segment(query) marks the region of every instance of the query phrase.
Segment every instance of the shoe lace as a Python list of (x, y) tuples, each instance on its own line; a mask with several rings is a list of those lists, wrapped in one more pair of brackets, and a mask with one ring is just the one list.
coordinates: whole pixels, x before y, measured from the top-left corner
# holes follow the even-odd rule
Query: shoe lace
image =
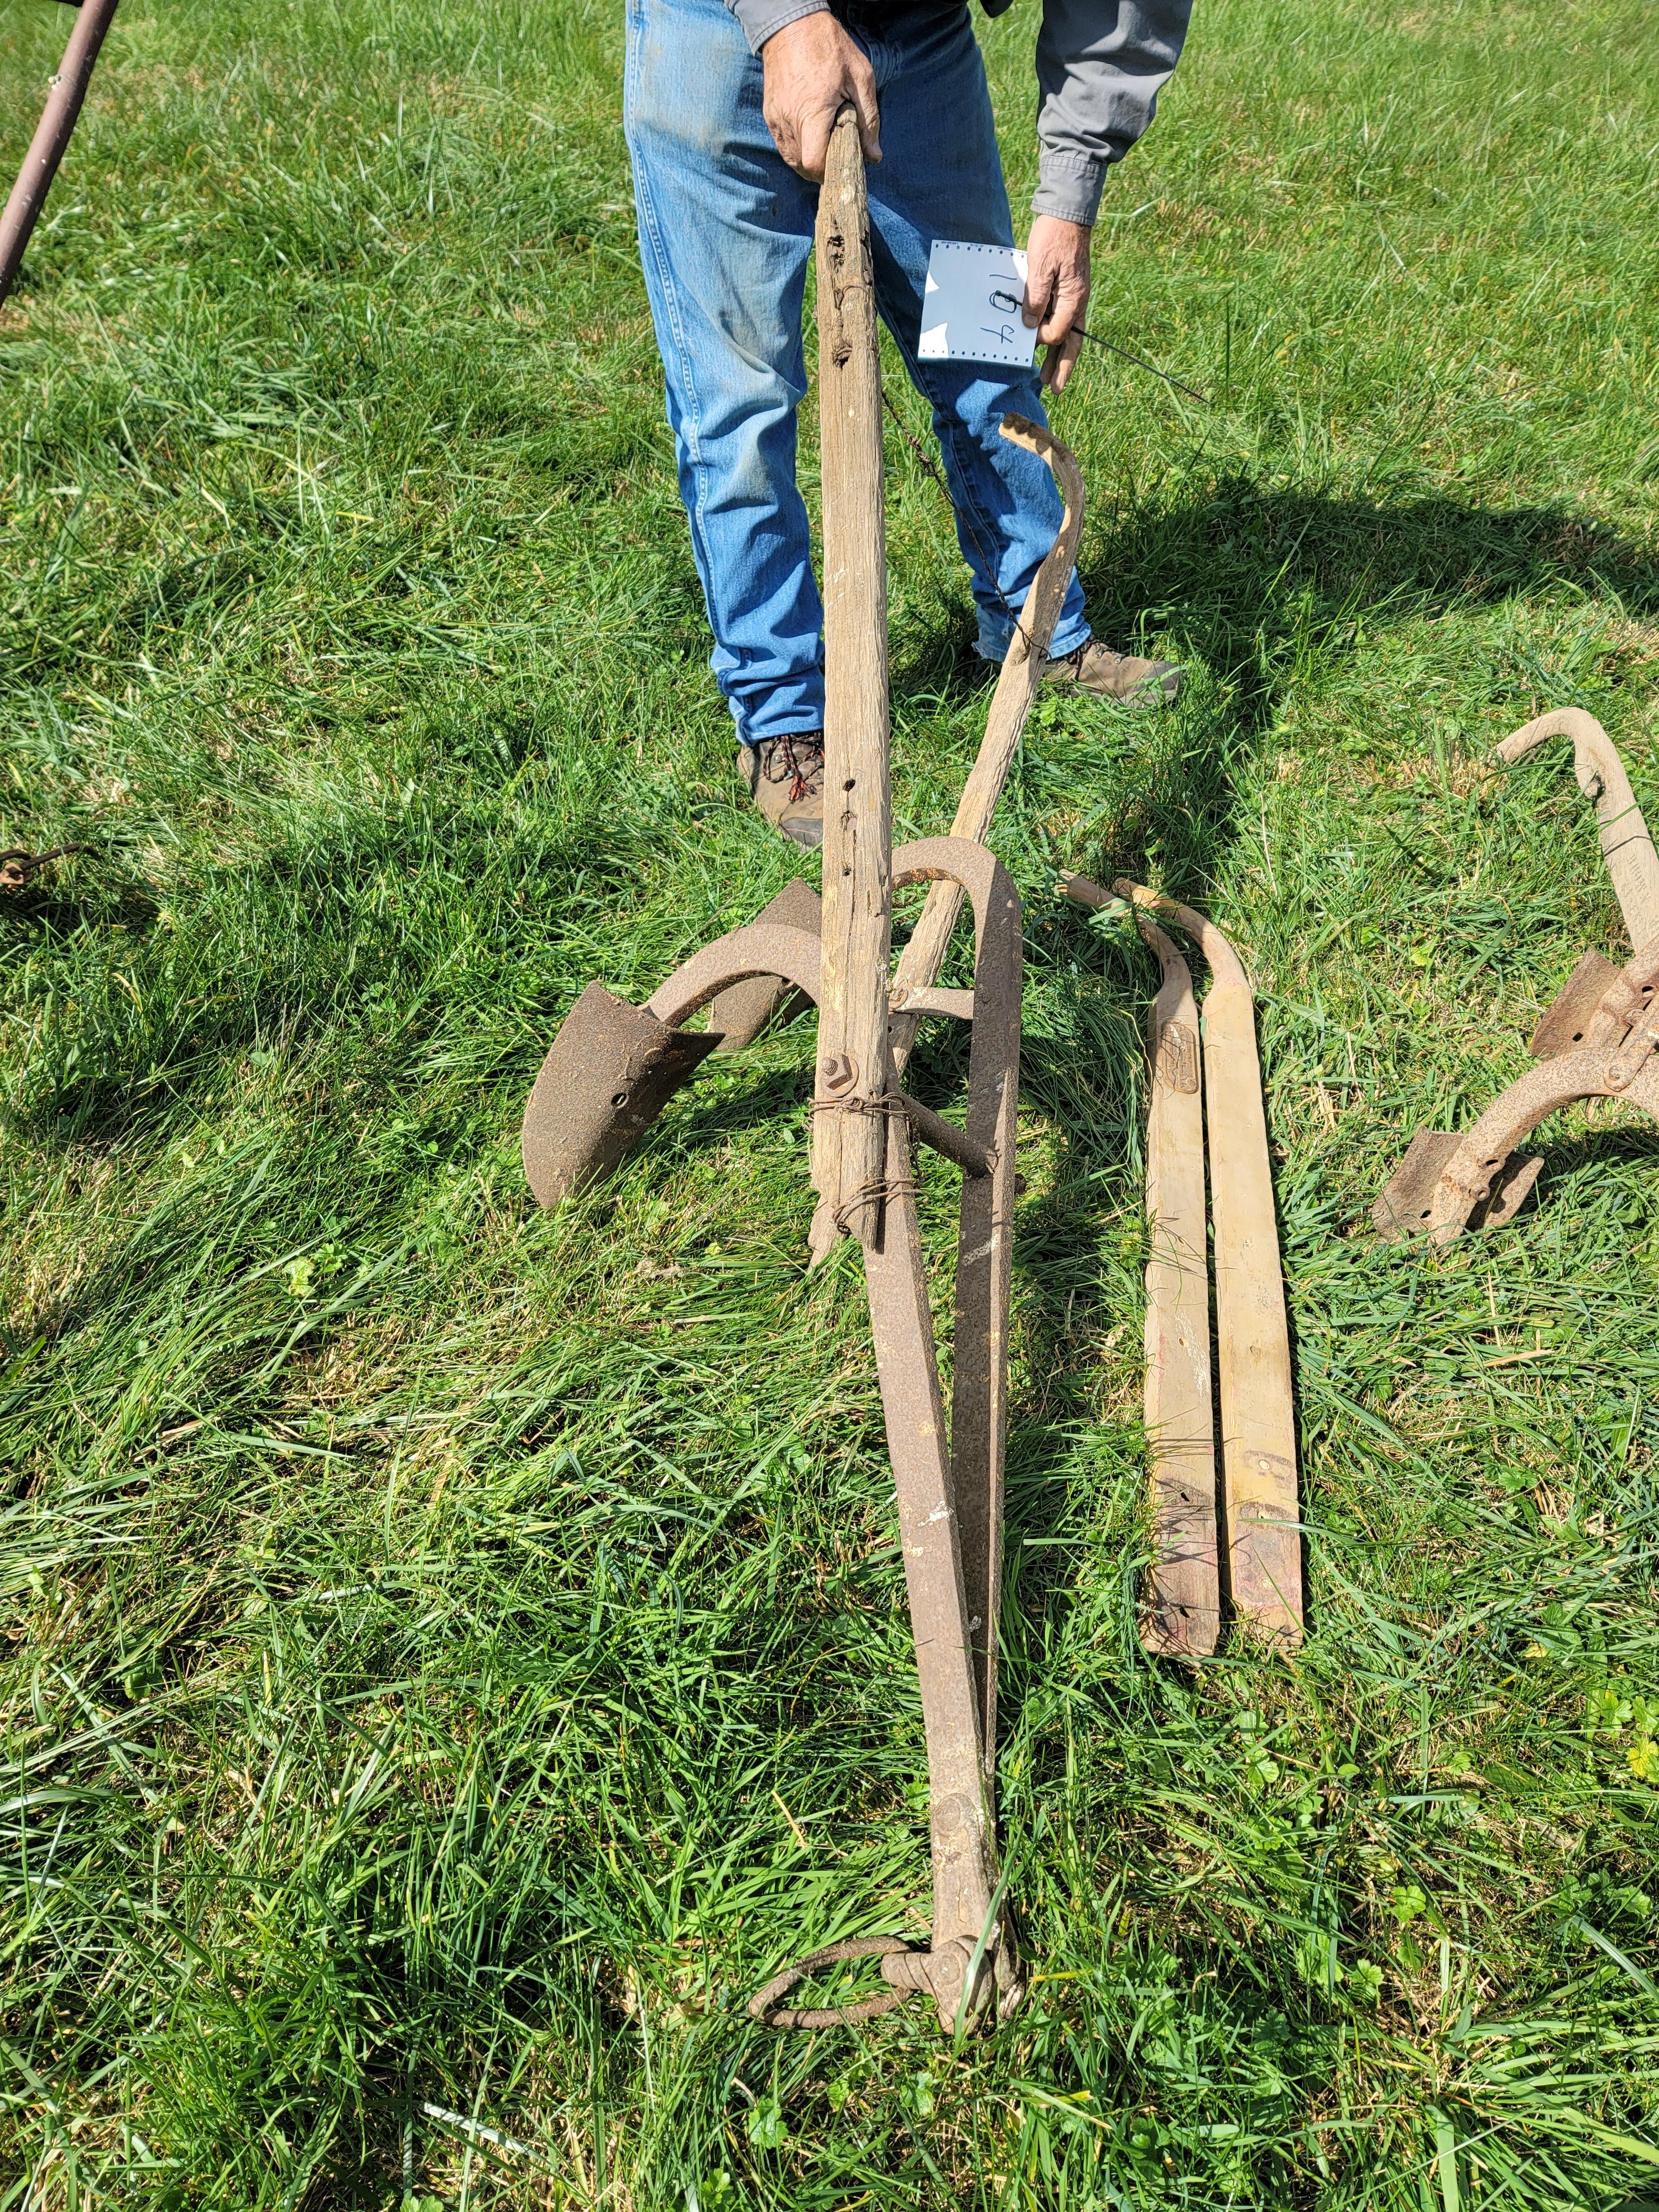
[[(779, 753), (784, 769), (792, 778), (788, 803), (793, 804), (811, 794), (811, 778), (822, 772), (823, 757), (822, 744), (815, 741), (801, 749), (793, 735), (787, 734), (779, 740)], [(782, 781), (781, 775), (773, 780)]]

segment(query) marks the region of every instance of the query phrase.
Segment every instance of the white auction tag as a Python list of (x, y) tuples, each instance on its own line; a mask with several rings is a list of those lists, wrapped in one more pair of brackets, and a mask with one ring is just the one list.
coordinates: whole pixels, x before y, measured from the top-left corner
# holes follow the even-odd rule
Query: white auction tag
[(1025, 287), (1026, 254), (1017, 248), (935, 240), (930, 252), (918, 353), (922, 359), (984, 362), (1013, 367), (1030, 367), (1034, 358), (1037, 332), (1024, 324), (1020, 311)]

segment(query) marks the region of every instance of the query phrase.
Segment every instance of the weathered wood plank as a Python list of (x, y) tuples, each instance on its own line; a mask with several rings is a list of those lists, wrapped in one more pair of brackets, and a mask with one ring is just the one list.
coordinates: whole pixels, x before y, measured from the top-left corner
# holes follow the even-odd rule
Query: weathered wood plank
[(883, 1101), (890, 1087), (888, 988), (891, 915), (887, 627), (879, 365), (864, 164), (855, 118), (844, 107), (831, 137), (817, 223), (826, 693), (822, 981), (813, 1171), (824, 1212), (867, 1249), (879, 1241), (886, 1140)]

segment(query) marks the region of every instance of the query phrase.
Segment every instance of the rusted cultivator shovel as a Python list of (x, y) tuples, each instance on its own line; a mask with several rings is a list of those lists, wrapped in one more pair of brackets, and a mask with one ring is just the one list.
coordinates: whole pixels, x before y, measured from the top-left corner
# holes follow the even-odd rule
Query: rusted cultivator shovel
[(1498, 747), (1498, 758), (1512, 763), (1551, 736), (1573, 738), (1577, 781), (1596, 807), (1601, 846), (1635, 954), (1621, 969), (1593, 950), (1585, 952), (1534, 1031), (1529, 1049), (1542, 1064), (1511, 1084), (1466, 1133), (1421, 1129), (1373, 1206), (1373, 1221), (1384, 1238), (1422, 1231), (1443, 1244), (1468, 1229), (1501, 1224), (1512, 1218), (1539, 1176), (1541, 1158), (1519, 1158), (1516, 1150), (1547, 1115), (1574, 1100), (1598, 1096), (1629, 1099), (1659, 1121), (1659, 860), (1618, 752), (1600, 724), (1581, 709), (1564, 709), (1529, 721)]
[[(774, 2026), (812, 2027), (875, 2016), (916, 1990), (931, 1995), (948, 2030), (1022, 1994), (997, 1858), (994, 1786), (1008, 1310), (1022, 980), (1021, 908), (1012, 882), (982, 841), (1043, 667), (1082, 523), (1081, 487), (1070, 454), (1036, 427), (1008, 417), (1003, 432), (1047, 458), (1066, 497), (1064, 527), (1032, 588), (999, 683), (983, 745), (950, 836), (891, 849), (879, 374), (862, 158), (850, 108), (833, 135), (817, 223), (826, 657), (826, 805), (822, 908), (805, 884), (792, 884), (757, 920), (696, 953), (640, 1008), (591, 983), (566, 1018), (538, 1076), (524, 1117), (524, 1164), (537, 1199), (549, 1206), (617, 1164), (723, 1036), (684, 1026), (700, 1008), (751, 1036), (787, 994), (800, 993), (819, 1010), (813, 1124), (814, 1246), (849, 1235), (862, 1249), (921, 1685), (928, 1761), (934, 1922), (927, 1950), (883, 1936), (837, 1944), (789, 1967), (753, 2000), (750, 2012)], [(910, 1146), (918, 1138), (962, 1169), (952, 1414), (947, 1436), (918, 1227)], [(898, 1085), (919, 1020), (929, 1015), (972, 1023), (965, 1130), (940, 1118)], [(878, 1959), (885, 1989), (853, 2006), (801, 2010), (781, 2002), (806, 1972), (866, 1956)], [(973, 911), (976, 960), (972, 991), (936, 988), (945, 945), (965, 899)], [(931, 886), (922, 918), (890, 981), (892, 894), (924, 881)]]
[[(1251, 986), (1231, 941), (1202, 915), (1124, 879), (1113, 890), (1133, 905), (1141, 934), (1163, 963), (1163, 983), (1151, 1010), (1152, 1097), (1147, 1142), (1147, 1209), (1154, 1241), (1146, 1275), (1146, 1424), (1151, 1444), (1155, 1553), (1143, 1642), (1153, 1652), (1194, 1657), (1214, 1650), (1220, 1618), (1205, 1206), (1206, 1127), (1215, 1249), (1215, 1313), (1227, 1555), (1232, 1613), (1245, 1632), (1291, 1650), (1303, 1638), (1303, 1595), (1292, 1380)], [(1152, 916), (1170, 917), (1199, 944), (1212, 973), (1200, 1020), (1187, 962)], [(1108, 893), (1085, 878), (1067, 875), (1060, 887), (1077, 902), (1096, 908), (1112, 903)]]

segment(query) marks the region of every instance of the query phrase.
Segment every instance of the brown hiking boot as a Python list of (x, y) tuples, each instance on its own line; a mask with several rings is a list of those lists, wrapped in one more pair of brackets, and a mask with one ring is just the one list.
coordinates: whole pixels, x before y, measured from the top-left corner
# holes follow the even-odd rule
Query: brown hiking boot
[(739, 744), (737, 764), (746, 781), (752, 800), (764, 816), (786, 837), (804, 847), (817, 848), (823, 842), (823, 738), (822, 729), (764, 740), (754, 746)]
[(1048, 661), (1043, 681), (1062, 684), (1076, 684), (1097, 695), (1116, 699), (1139, 708), (1158, 708), (1175, 700), (1182, 686), (1184, 672), (1176, 665), (1116, 653), (1092, 640), (1070, 653)]

